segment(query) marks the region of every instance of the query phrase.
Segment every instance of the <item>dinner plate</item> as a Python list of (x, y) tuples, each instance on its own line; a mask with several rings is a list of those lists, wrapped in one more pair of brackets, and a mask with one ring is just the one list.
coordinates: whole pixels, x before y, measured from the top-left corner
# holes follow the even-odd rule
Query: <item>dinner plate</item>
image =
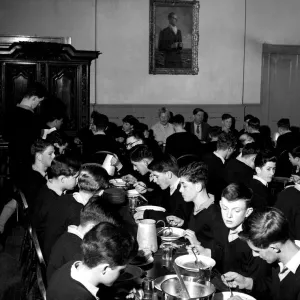
[[(213, 300), (227, 300), (231, 297), (231, 293), (228, 291), (226, 292), (216, 293), (214, 296)], [(257, 300), (251, 296), (250, 295), (238, 292), (234, 292), (233, 290), (233, 295), (241, 297), (242, 300)]]
[[(182, 237), (184, 236), (185, 230), (181, 229), (183, 228), (171, 227), (166, 227), (166, 229), (158, 234), (162, 240), (163, 241), (169, 241), (169, 242), (177, 240)], [(157, 232), (158, 232), (163, 229), (161, 228), (157, 228)], [(169, 231), (170, 229), (171, 231), (171, 232)], [(170, 233), (172, 234), (169, 234)]]
[(153, 210), (157, 211), (166, 212), (166, 209), (162, 207), (158, 206), (147, 205), (141, 206), (140, 206), (136, 208), (137, 213), (139, 211), (149, 210)]
[[(175, 261), (176, 265), (188, 271), (196, 272), (200, 269), (195, 266), (195, 256), (193, 255), (184, 255), (176, 258)], [(197, 255), (198, 260), (199, 260), (206, 265), (207, 265), (207, 269), (210, 268), (214, 267), (216, 263), (215, 260), (209, 257), (201, 255)]]
[(169, 274), (171, 275), (167, 275), (159, 277), (154, 280), (154, 285), (157, 290), (162, 291), (161, 288), (161, 284), (165, 281), (169, 279), (177, 277), (177, 275), (175, 274)]

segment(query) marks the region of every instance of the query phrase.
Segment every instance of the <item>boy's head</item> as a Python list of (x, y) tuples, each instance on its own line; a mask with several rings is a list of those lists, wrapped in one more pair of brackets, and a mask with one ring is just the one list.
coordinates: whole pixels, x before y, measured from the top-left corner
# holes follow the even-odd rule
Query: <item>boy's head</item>
[(139, 122), (135, 117), (131, 115), (128, 115), (124, 117), (122, 121), (123, 121), (123, 127), (122, 125), (123, 131), (128, 132), (132, 131)]
[(116, 220), (112, 215), (112, 214), (100, 206), (99, 196), (93, 196), (89, 201), (82, 209), (80, 213), (80, 226), (85, 229), (86, 233), (88, 231), (96, 225), (102, 222), (107, 222), (116, 225), (118, 225)]
[(260, 128), (260, 120), (256, 117), (252, 117), (254, 118), (251, 118), (248, 122), (247, 130), (249, 133), (258, 132)]
[(50, 167), (52, 162), (55, 157), (55, 150), (53, 144), (50, 142), (42, 139), (38, 139), (33, 143), (31, 147), (31, 151), (32, 163), (36, 163), (38, 162), (40, 163), (46, 168)]
[(145, 145), (139, 145), (135, 147), (134, 148), (130, 154), (130, 158), (132, 165), (133, 163), (133, 169), (137, 171), (142, 175), (144, 175), (149, 172), (148, 165), (152, 162), (153, 158), (153, 154), (151, 150)]
[(133, 148), (134, 146), (144, 144), (144, 136), (142, 131), (138, 131), (134, 130), (135, 131), (132, 131), (130, 135), (127, 137), (125, 145), (127, 150), (129, 150)]
[(240, 226), (248, 216), (252, 213), (253, 209), (251, 205), (252, 191), (247, 187), (243, 184), (232, 183), (225, 188), (222, 193), (221, 198), (220, 204), (223, 221), (228, 228), (233, 230)]
[(276, 161), (277, 161), (276, 157), (272, 151), (266, 150), (258, 153), (256, 156), (254, 163), (256, 174), (259, 177), (267, 182), (271, 182), (274, 176), (276, 168)]
[(126, 231), (119, 227), (107, 222), (98, 224), (85, 234), (81, 247), (83, 255), (83, 263), (91, 272), (98, 284), (103, 284), (107, 286), (111, 286), (119, 276), (121, 271), (125, 268), (130, 259), (136, 255), (137, 249), (137, 244), (133, 236), (132, 236)]
[(28, 87), (23, 96), (22, 102), (25, 101), (27, 102), (32, 109), (35, 109), (44, 99), (47, 95), (47, 90), (45, 86), (38, 82), (36, 82), (34, 83)]
[(109, 177), (107, 172), (100, 164), (94, 163), (87, 163), (82, 165), (79, 171), (78, 180), (78, 186), (80, 191), (83, 191), (92, 194), (94, 194), (98, 192), (103, 189), (105, 189), (108, 187), (108, 183)]
[(247, 165), (254, 169), (254, 162), (256, 157), (260, 150), (260, 149), (256, 143), (247, 143), (243, 148), (241, 152), (241, 155)]
[(227, 129), (229, 129), (227, 130), (231, 129), (233, 122), (233, 117), (229, 114), (223, 114), (222, 117), (222, 126)]
[(242, 134), (239, 138), (239, 141), (241, 146), (245, 146), (247, 144), (255, 142), (253, 137), (249, 134), (247, 133)]
[(222, 129), (218, 126), (213, 126), (212, 128), (211, 126), (209, 133), (209, 137), (211, 141), (217, 141), (219, 136), (222, 132)]
[(203, 109), (199, 108), (195, 108), (193, 111), (193, 117), (194, 123), (198, 124), (197, 125), (201, 124), (204, 120), (205, 116), (205, 113)]
[(298, 146), (294, 148), (289, 154), (289, 160), (293, 166), (300, 166), (300, 146)]
[(281, 134), (285, 133), (289, 131), (290, 131), (290, 120), (287, 118), (284, 118), (280, 119), (277, 123), (278, 129), (278, 133)]
[(93, 116), (91, 119), (91, 124), (90, 129), (94, 132), (100, 131), (104, 131), (107, 129), (109, 122), (109, 120), (107, 116), (103, 114), (99, 113), (95, 113), (97, 114), (93, 114)]
[(172, 122), (175, 132), (177, 132), (182, 129), (184, 128), (185, 121), (183, 116), (180, 114), (175, 115), (172, 119)]
[(235, 150), (237, 144), (237, 140), (234, 134), (230, 132), (226, 133), (227, 132), (223, 132), (219, 135), (217, 143), (217, 150), (220, 150), (226, 152), (226, 156), (225, 159), (228, 159), (232, 154)]
[(194, 201), (197, 197), (199, 193), (206, 189), (208, 178), (208, 168), (206, 164), (202, 162), (193, 162), (179, 170), (178, 177), (180, 177), (180, 191), (185, 202), (189, 202)]
[(247, 114), (244, 118), (244, 128), (247, 133), (248, 129), (248, 124), (249, 120), (253, 118), (254, 116), (250, 114)]
[(254, 212), (244, 221), (243, 226), (243, 231), (239, 235), (239, 237), (247, 242), (249, 246), (252, 250), (253, 256), (258, 256), (264, 260), (268, 263), (272, 263), (277, 261), (280, 254), (282, 246), (289, 240), (289, 226), (288, 221), (285, 217), (283, 213), (279, 210), (273, 207), (267, 207), (264, 211)]
[(52, 179), (56, 179), (62, 190), (71, 190), (75, 187), (77, 182), (78, 172), (80, 166), (80, 162), (74, 157), (70, 157), (65, 155), (56, 156), (51, 165), (48, 169), (47, 172), (49, 182), (54, 180)]
[(167, 154), (165, 154), (159, 159), (154, 160), (148, 165), (148, 169), (150, 170), (152, 180), (158, 185), (159, 185), (162, 190), (164, 190), (170, 186), (174, 180), (174, 179), (178, 179), (177, 174), (178, 176), (178, 167), (176, 159), (172, 156)]

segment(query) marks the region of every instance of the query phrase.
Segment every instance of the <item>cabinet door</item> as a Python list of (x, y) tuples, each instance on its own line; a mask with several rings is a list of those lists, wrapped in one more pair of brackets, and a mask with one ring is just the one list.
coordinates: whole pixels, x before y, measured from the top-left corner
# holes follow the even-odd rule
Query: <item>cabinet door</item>
[(4, 84), (5, 96), (5, 107), (6, 111), (10, 111), (21, 101), (22, 97), (28, 86), (37, 80), (37, 63), (5, 63), (4, 66), (5, 80)]
[(65, 103), (67, 110), (67, 119), (65, 123), (65, 130), (74, 133), (79, 129), (79, 122), (78, 117), (79, 113), (78, 98), (78, 79), (79, 69), (78, 65), (49, 64), (48, 67), (48, 75), (49, 91), (57, 97), (61, 99)]

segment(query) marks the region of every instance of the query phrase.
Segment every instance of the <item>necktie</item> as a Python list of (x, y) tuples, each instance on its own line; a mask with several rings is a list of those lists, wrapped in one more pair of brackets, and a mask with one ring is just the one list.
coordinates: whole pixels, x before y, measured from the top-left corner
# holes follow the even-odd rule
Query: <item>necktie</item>
[(199, 134), (200, 132), (200, 128), (199, 127), (201, 126), (197, 125), (196, 133)]
[(200, 140), (201, 140), (202, 136), (201, 129), (200, 125), (197, 125), (196, 132), (197, 135)]

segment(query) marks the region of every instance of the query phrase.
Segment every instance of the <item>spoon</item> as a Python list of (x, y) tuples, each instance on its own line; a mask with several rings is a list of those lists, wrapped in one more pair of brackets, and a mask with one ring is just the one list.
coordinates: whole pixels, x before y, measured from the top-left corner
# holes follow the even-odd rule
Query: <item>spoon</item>
[(182, 290), (184, 295), (183, 294), (183, 298), (190, 299), (190, 296), (188, 291), (186, 287), (182, 277), (181, 276), (180, 270), (179, 269), (175, 262), (173, 263), (173, 267), (175, 271), (177, 276)]
[(195, 262), (196, 267), (200, 268), (199, 269), (200, 272), (200, 269), (205, 269), (207, 268), (206, 264), (205, 264), (200, 260), (199, 259), (196, 253), (195, 252), (195, 247), (192, 247), (192, 251), (196, 259)]

